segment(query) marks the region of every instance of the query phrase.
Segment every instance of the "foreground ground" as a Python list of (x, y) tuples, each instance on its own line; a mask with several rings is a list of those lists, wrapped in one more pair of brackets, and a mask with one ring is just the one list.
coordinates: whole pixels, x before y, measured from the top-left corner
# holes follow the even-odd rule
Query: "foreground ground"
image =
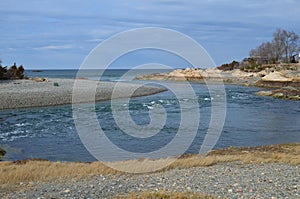
[[(131, 174), (119, 172), (112, 169), (108, 168), (99, 162), (91, 163), (66, 163), (42, 161), (27, 161), (5, 162), (0, 162), (0, 181), (1, 187), (0, 198), (7, 198), (126, 198), (197, 198), (201, 197), (206, 198), (212, 197), (231, 198), (299, 198), (300, 194), (300, 144), (287, 144), (262, 147), (255, 147), (251, 148), (247, 147), (238, 148), (232, 147), (225, 149), (210, 152), (207, 156), (193, 155), (179, 158), (177, 161), (160, 171), (143, 174)], [(139, 160), (146, 165), (153, 161), (161, 161), (159, 160)], [(119, 164), (128, 164), (128, 162), (122, 162)], [(132, 161), (133, 167), (136, 162)]]

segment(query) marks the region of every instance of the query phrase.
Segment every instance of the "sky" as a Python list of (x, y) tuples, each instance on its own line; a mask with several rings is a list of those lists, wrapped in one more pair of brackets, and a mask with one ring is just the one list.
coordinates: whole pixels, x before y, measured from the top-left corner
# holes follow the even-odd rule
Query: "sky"
[[(177, 0), (100, 0), (91, 0), (87, 1), (77, 0), (28, 0), (24, 1), (14, 0), (0, 0), (0, 57), (3, 65), (21, 64), (27, 69), (78, 69), (85, 58), (98, 44), (114, 35), (134, 28), (155, 27), (167, 28), (178, 31), (192, 38), (205, 48), (217, 65), (230, 62), (236, 60), (240, 61), (249, 55), (249, 51), (263, 42), (272, 40), (272, 33), (278, 28), (294, 31), (300, 35), (300, 4), (295, 0), (203, 0), (191, 0), (187, 1)], [(132, 68), (136, 57), (132, 55), (114, 67), (121, 68)], [(184, 64), (170, 56), (160, 55), (158, 53), (148, 53), (152, 56), (157, 56), (156, 62), (160, 62), (162, 57), (174, 60), (167, 63), (180, 66)], [(150, 61), (145, 54), (145, 64)], [(139, 58), (143, 57), (140, 53)]]

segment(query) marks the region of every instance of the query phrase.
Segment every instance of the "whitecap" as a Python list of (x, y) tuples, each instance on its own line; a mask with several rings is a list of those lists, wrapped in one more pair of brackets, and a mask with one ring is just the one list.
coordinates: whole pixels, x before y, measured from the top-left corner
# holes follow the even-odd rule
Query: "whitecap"
[(155, 108), (151, 106), (147, 106), (148, 109), (151, 110)]
[(20, 127), (30, 125), (29, 123), (19, 123), (15, 124), (15, 126)]

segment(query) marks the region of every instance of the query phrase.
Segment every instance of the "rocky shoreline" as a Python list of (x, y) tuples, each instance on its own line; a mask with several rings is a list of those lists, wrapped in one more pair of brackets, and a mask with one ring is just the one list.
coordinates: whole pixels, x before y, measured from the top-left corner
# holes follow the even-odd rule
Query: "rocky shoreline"
[(270, 67), (264, 66), (265, 69), (257, 72), (250, 72), (237, 69), (226, 71), (221, 70), (217, 68), (202, 69), (196, 68), (177, 69), (169, 73), (162, 73), (146, 75), (142, 75), (135, 78), (138, 80), (144, 80), (167, 81), (189, 81), (202, 83), (211, 82), (213, 83), (218, 82), (222, 82), (225, 84), (234, 84), (246, 86), (253, 86), (277, 89), (271, 92), (260, 92), (256, 94), (267, 96), (271, 96), (284, 99), (300, 100), (300, 64), (286, 64), (284, 65), (271, 65)]
[(185, 192), (205, 194), (211, 195), (214, 198), (298, 198), (300, 195), (300, 189), (299, 166), (295, 166), (275, 163), (269, 164), (245, 164), (237, 162), (235, 163), (229, 163), (219, 164), (208, 167), (198, 167), (183, 169), (179, 168), (164, 172), (157, 173), (136, 175), (128, 174), (106, 175), (99, 175), (88, 178), (77, 180), (76, 179), (63, 182), (58, 181), (41, 183), (37, 182), (20, 183), (20, 189), (11, 193), (3, 191), (0, 194), (1, 198), (17, 199), (18, 198), (114, 198), (120, 195), (127, 195), (131, 193), (137, 194), (144, 191), (151, 192), (157, 192), (161, 191), (165, 193), (174, 192)]
[[(72, 98), (75, 80), (73, 79), (43, 79), (26, 80), (4, 80), (0, 81), (0, 110), (7, 109), (25, 108), (32, 107), (39, 107), (71, 104), (73, 103)], [(144, 96), (166, 91), (164, 88), (151, 86), (144, 86), (137, 84), (130, 83), (114, 82), (94, 81), (83, 79), (76, 79), (77, 84), (76, 91), (82, 96), (79, 103), (84, 102), (109, 100), (113, 98), (120, 98)], [(117, 83), (120, 92), (112, 94)], [(95, 98), (90, 98), (92, 92), (95, 93)], [(94, 92), (91, 88), (95, 88)], [(133, 92), (133, 95), (129, 94)]]

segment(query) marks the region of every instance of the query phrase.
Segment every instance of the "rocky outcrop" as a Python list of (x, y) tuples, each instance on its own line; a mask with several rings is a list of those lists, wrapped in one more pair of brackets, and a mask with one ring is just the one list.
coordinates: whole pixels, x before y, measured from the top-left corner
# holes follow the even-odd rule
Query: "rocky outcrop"
[(176, 81), (203, 81), (203, 79), (210, 79), (210, 78), (214, 79), (221, 78), (221, 71), (218, 69), (210, 68), (205, 70), (198, 68), (188, 68), (184, 69), (178, 69), (173, 71), (169, 73), (160, 73), (156, 74), (144, 75), (136, 77), (137, 80), (156, 80), (161, 81), (165, 80)]
[(162, 73), (146, 75), (140, 76), (135, 79), (142, 80), (172, 81), (195, 81), (203, 83), (207, 83), (210, 82), (215, 83), (219, 82), (227, 84), (234, 84), (246, 86), (253, 86), (273, 88), (277, 88), (277, 90), (267, 91), (261, 91), (257, 93), (258, 95), (275, 97), (284, 99), (288, 99), (299, 100), (300, 93), (300, 74), (299, 72), (300, 68), (300, 64), (296, 64), (292, 65), (271, 65), (262, 70), (258, 72), (250, 72), (239, 69), (229, 70), (224, 71), (217, 68), (210, 68), (206, 69), (194, 68), (178, 69), (173, 71), (169, 73)]
[(264, 96), (271, 96), (277, 98), (293, 100), (300, 100), (300, 90), (298, 88), (292, 87), (288, 86), (290, 87), (282, 87), (284, 88), (268, 91), (260, 91), (256, 93), (257, 95)]

